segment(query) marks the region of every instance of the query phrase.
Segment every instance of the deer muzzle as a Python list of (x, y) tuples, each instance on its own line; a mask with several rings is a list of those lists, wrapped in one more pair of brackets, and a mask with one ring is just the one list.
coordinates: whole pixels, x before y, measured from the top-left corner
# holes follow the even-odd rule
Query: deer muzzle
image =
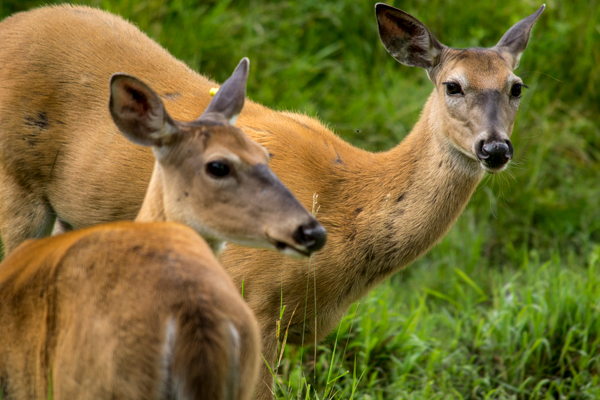
[(313, 220), (298, 227), (292, 237), (298, 245), (303, 247), (310, 253), (320, 250), (325, 245), (326, 239), (326, 231), (324, 227), (315, 220)]
[(504, 168), (512, 158), (514, 150), (510, 139), (504, 140), (480, 140), (475, 147), (477, 157), (486, 171), (494, 173), (495, 172), (499, 172), (504, 169)]

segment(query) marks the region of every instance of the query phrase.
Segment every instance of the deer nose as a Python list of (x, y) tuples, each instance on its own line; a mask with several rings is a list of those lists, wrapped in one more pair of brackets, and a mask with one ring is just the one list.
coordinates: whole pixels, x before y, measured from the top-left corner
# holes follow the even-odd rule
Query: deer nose
[(481, 140), (476, 148), (477, 157), (487, 166), (493, 168), (501, 167), (512, 159), (513, 155), (513, 147), (511, 141), (507, 139), (504, 141), (489, 141)]
[(293, 235), (294, 240), (300, 245), (305, 246), (310, 253), (321, 249), (324, 245), (326, 241), (326, 230), (315, 218), (313, 220), (297, 228)]

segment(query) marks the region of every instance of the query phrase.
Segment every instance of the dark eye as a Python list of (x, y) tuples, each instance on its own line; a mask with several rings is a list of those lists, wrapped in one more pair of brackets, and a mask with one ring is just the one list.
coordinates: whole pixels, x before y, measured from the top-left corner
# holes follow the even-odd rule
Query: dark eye
[(446, 93), (449, 95), (454, 95), (461, 94), (462, 90), (461, 86), (457, 83), (453, 82), (444, 82), (444, 83), (446, 87)]
[(221, 178), (225, 177), (230, 174), (230, 169), (228, 165), (226, 163), (222, 162), (211, 162), (206, 164), (206, 170), (208, 174), (214, 176), (212, 177)]
[(513, 85), (511, 89), (511, 96), (518, 98), (521, 96), (522, 87), (524, 86), (524, 85), (517, 83)]

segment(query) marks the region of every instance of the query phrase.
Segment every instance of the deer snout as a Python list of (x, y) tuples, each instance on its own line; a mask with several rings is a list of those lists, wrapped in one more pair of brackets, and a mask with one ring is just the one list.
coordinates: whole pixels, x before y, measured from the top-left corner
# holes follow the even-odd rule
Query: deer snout
[(301, 246), (305, 247), (307, 251), (311, 253), (320, 250), (324, 245), (326, 241), (326, 231), (324, 227), (314, 219), (309, 222), (298, 227), (292, 236), (296, 243)]
[(477, 157), (482, 163), (488, 172), (496, 172), (504, 167), (513, 157), (513, 147), (510, 139), (504, 140), (480, 140), (475, 147)]

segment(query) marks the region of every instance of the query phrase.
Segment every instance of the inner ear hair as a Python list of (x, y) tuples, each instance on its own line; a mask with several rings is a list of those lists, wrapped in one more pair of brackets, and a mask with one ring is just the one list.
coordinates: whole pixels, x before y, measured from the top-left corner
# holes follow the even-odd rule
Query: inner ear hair
[(109, 107), (112, 118), (123, 134), (131, 141), (139, 145), (161, 147), (171, 142), (173, 134), (178, 131), (176, 124), (167, 113), (159, 96), (145, 83), (133, 76), (121, 73), (116, 73), (110, 79), (110, 96)]
[(445, 46), (438, 41), (431, 33), (425, 25), (416, 18), (406, 12), (382, 3), (377, 3), (375, 9), (378, 23), (380, 39), (388, 52), (399, 62), (405, 65), (423, 68), (430, 71), (439, 64), (441, 54)]

